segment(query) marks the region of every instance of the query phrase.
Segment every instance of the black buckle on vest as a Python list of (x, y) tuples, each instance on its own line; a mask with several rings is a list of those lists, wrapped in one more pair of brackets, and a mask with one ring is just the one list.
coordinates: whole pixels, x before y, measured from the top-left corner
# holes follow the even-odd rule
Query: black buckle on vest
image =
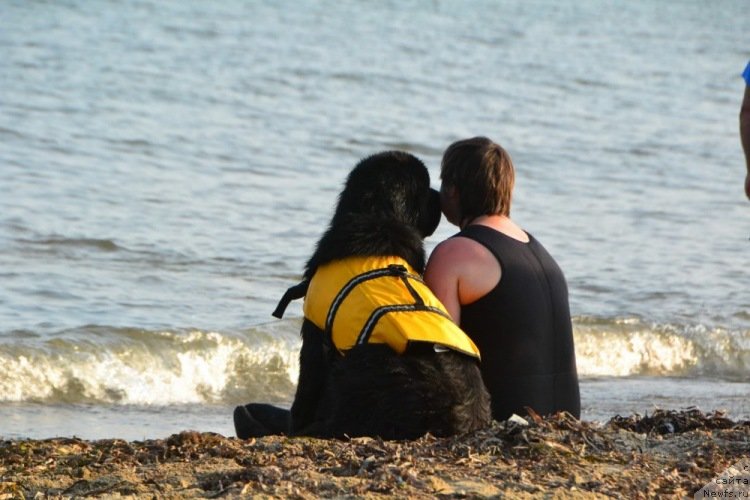
[(387, 266), (390, 271), (391, 271), (390, 275), (407, 275), (408, 273), (406, 267), (400, 264), (391, 264)]
[(275, 317), (281, 319), (287, 307), (291, 301), (302, 298), (306, 295), (309, 285), (309, 280), (306, 279), (298, 284), (289, 288), (284, 294), (272, 314)]

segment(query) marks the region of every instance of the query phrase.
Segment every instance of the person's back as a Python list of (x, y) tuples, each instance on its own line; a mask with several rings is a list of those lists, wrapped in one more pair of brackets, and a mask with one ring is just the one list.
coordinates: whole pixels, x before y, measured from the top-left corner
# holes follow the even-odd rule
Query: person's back
[(455, 322), (459, 324), (479, 348), (482, 358), (481, 368), (484, 381), (492, 398), (493, 417), (501, 421), (514, 413), (524, 415), (526, 406), (543, 415), (565, 410), (579, 418), (580, 400), (567, 286), (562, 271), (541, 244), (513, 222), (509, 217), (514, 170), (510, 156), (500, 146), (486, 138), (478, 137), (454, 143), (445, 152), (441, 169), (441, 206), (447, 219), (461, 228), (461, 232), (439, 244), (430, 257), (424, 276), (426, 282), (443, 303)]
[(501, 264), (502, 276), (496, 287), (474, 302), (461, 306), (461, 326), (475, 342), (481, 352), (483, 378), (492, 398), (492, 411), (494, 419), (503, 420), (514, 414), (524, 415), (526, 406), (541, 414), (549, 414), (564, 410), (580, 417), (580, 400), (566, 282), (562, 272), (554, 260), (539, 242), (529, 234), (529, 242), (522, 242), (487, 226), (475, 224), (467, 227), (457, 235), (483, 244)]

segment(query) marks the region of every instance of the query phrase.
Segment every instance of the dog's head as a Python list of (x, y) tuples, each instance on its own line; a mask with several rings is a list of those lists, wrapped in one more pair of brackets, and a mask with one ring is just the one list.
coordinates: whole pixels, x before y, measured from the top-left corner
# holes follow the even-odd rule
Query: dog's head
[(425, 258), (422, 240), (433, 233), (439, 223), (441, 214), (438, 192), (431, 188), (428, 170), (420, 160), (409, 153), (397, 151), (385, 151), (361, 160), (350, 173), (339, 197), (337, 206), (329, 228), (318, 243), (315, 253), (307, 265), (306, 275), (310, 277), (318, 266), (334, 260), (352, 256), (380, 256), (395, 255), (404, 258), (419, 272), (423, 271)]
[(438, 192), (430, 188), (430, 180), (428, 170), (420, 160), (409, 153), (398, 151), (386, 151), (371, 156), (359, 162), (349, 175), (340, 197), (334, 218), (338, 217), (347, 218), (355, 216), (401, 223), (417, 230), (423, 238), (433, 234), (440, 220), (440, 204)]

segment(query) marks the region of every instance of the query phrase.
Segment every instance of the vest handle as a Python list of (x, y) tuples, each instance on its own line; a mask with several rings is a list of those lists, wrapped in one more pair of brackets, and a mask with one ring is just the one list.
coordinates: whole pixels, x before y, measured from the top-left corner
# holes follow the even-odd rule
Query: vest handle
[(281, 319), (287, 307), (291, 301), (305, 297), (308, 289), (310, 281), (307, 278), (298, 284), (287, 289), (278, 304), (276, 308), (272, 313), (272, 316)]

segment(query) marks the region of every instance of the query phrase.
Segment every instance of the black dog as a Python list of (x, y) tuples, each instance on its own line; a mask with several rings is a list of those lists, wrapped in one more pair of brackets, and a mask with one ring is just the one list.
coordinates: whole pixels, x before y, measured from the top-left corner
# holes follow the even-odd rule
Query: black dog
[(478, 368), (478, 351), (469, 338), (455, 326), (441, 304), (419, 278), (425, 267), (423, 239), (433, 233), (440, 219), (439, 195), (429, 187), (429, 173), (421, 161), (406, 152), (384, 152), (362, 160), (349, 175), (331, 222), (307, 264), (303, 282), (287, 292), (274, 315), (280, 318), (289, 300), (305, 296), (299, 381), (291, 412), (260, 403), (236, 407), (234, 417), (238, 438), (282, 433), (323, 437), (379, 436), (386, 439), (413, 439), (428, 432), (441, 436), (468, 432), (488, 425), (491, 419), (490, 402)]

